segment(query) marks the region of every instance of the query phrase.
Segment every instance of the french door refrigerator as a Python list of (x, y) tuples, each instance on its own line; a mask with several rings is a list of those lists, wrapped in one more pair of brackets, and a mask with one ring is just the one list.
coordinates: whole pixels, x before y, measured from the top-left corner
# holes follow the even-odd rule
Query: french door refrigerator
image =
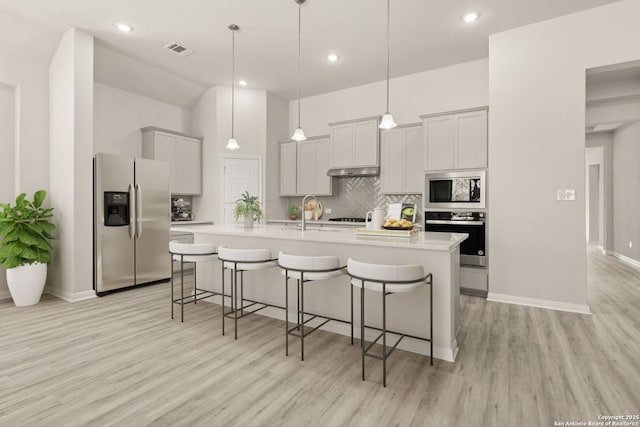
[(170, 231), (170, 208), (169, 163), (101, 153), (94, 157), (94, 288), (98, 296), (113, 290), (144, 284), (168, 280), (170, 276), (170, 263), (168, 255), (168, 246)]

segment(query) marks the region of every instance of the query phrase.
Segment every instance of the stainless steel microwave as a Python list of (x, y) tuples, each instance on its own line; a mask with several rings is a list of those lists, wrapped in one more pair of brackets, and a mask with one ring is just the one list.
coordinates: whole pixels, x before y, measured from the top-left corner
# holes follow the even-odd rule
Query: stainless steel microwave
[(486, 204), (486, 171), (482, 170), (466, 171), (430, 174), (425, 174), (425, 208), (430, 209), (484, 209)]

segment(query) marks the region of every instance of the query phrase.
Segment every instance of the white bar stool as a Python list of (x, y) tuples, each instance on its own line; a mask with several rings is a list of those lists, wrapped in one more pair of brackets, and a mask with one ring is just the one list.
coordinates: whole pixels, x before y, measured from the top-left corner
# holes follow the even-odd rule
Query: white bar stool
[[(300, 338), (301, 346), (301, 360), (304, 361), (304, 338), (331, 320), (345, 322), (341, 320), (320, 315), (304, 312), (304, 284), (307, 282), (327, 280), (333, 278), (346, 275), (346, 266), (341, 266), (338, 256), (302, 256), (292, 255), (280, 252), (278, 258), (278, 264), (282, 270), (282, 273), (285, 277), (285, 303), (286, 337), (286, 354), (288, 357), (288, 348), (289, 334)], [(288, 283), (290, 278), (297, 279), (297, 324), (293, 328), (289, 329), (288, 294)], [(305, 332), (304, 325), (316, 318), (321, 318), (325, 321)], [(353, 345), (353, 310), (351, 310), (351, 339)], [(311, 315), (310, 319), (304, 320), (305, 314)], [(295, 330), (301, 331), (299, 333), (293, 332)]]
[[(183, 243), (176, 241), (169, 241), (169, 252), (171, 256), (171, 318), (174, 319), (174, 304), (181, 304), (181, 322), (184, 322), (184, 305), (186, 300), (195, 304), (197, 300), (207, 298), (218, 294), (216, 292), (197, 288), (196, 275), (196, 266), (198, 262), (213, 261), (217, 252), (215, 246), (209, 243)], [(194, 263), (193, 282), (193, 290), (191, 295), (184, 296), (184, 263)], [(180, 267), (181, 287), (180, 298), (174, 298), (174, 265), (173, 261), (180, 261)]]
[[(230, 270), (231, 282), (231, 301), (232, 311), (225, 312), (224, 297), (223, 295), (223, 300), (222, 334), (225, 335), (225, 317), (234, 318), (234, 338), (237, 339), (237, 327), (238, 319), (254, 313), (271, 305), (249, 300), (250, 304), (244, 306), (243, 279), (243, 275), (244, 271), (253, 271), (276, 267), (277, 263), (268, 249), (236, 249), (222, 246), (218, 248), (218, 257), (222, 262), (222, 293), (224, 295), (225, 285), (225, 270)], [(238, 291), (237, 286), (238, 284), (237, 275), (240, 271), (240, 297), (241, 303), (239, 309), (237, 304)], [(256, 304), (263, 306), (245, 314), (244, 310)], [(241, 316), (237, 315), (240, 310)]]
[[(361, 323), (362, 380), (365, 381), (365, 355), (383, 361), (383, 386), (386, 387), (386, 360), (396, 348), (402, 339), (406, 337), (430, 342), (430, 362), (433, 366), (433, 282), (431, 273), (425, 275), (423, 267), (419, 265), (388, 265), (364, 263), (349, 259), (347, 265), (348, 273), (351, 277), (351, 284), (361, 289)], [(426, 284), (429, 284), (429, 338), (419, 337), (387, 330), (386, 323), (386, 295), (409, 292), (419, 289)], [(382, 293), (382, 329), (365, 325), (365, 310), (364, 303), (365, 289)], [(377, 338), (366, 347), (365, 328), (375, 329), (381, 331)], [(401, 336), (387, 353), (386, 337), (387, 333)], [(372, 346), (377, 343), (382, 337), (382, 356), (368, 353)]]

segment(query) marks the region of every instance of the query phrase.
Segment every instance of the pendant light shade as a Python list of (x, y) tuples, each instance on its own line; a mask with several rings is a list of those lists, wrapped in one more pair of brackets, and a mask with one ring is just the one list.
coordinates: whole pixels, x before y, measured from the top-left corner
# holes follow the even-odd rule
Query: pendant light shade
[(298, 124), (291, 139), (295, 141), (299, 142), (303, 141), (307, 139), (301, 126), (300, 122), (301, 112), (300, 97), (301, 55), (301, 6), (306, 0), (294, 0), (298, 5)]
[(385, 130), (395, 128), (397, 125), (394, 120), (393, 117), (389, 111), (389, 92), (390, 70), (390, 58), (389, 60), (390, 52), (390, 35), (390, 0), (387, 0), (387, 55), (386, 59), (387, 67), (386, 95), (386, 111), (382, 118), (378, 128)]
[(236, 140), (234, 136), (234, 118), (235, 96), (235, 32), (239, 30), (238, 26), (234, 24), (227, 26), (232, 33), (232, 79), (231, 114), (231, 136), (226, 144), (225, 148), (231, 150), (235, 150), (240, 147)]
[(298, 127), (299, 128), (296, 128), (292, 137), (290, 138), (293, 140), (297, 142), (299, 142), (303, 141), (307, 139), (302, 128)]

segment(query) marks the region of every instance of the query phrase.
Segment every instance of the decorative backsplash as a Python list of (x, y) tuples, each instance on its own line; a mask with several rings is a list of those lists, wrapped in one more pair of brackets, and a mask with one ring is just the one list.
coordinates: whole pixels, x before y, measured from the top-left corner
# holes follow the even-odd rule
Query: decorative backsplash
[[(420, 212), (422, 208), (422, 194), (410, 195), (388, 195), (380, 193), (380, 180), (378, 176), (374, 177), (344, 177), (338, 178), (338, 194), (335, 196), (325, 197), (319, 196), (318, 198), (322, 204), (324, 209), (329, 208), (332, 210), (331, 214), (324, 214), (321, 220), (326, 220), (333, 217), (364, 217), (366, 212), (376, 207), (381, 207), (386, 209), (388, 204), (395, 203), (415, 203), (418, 208), (418, 214), (416, 220), (419, 224), (422, 219)], [(295, 204), (300, 204), (300, 197), (292, 198), (288, 201)]]

